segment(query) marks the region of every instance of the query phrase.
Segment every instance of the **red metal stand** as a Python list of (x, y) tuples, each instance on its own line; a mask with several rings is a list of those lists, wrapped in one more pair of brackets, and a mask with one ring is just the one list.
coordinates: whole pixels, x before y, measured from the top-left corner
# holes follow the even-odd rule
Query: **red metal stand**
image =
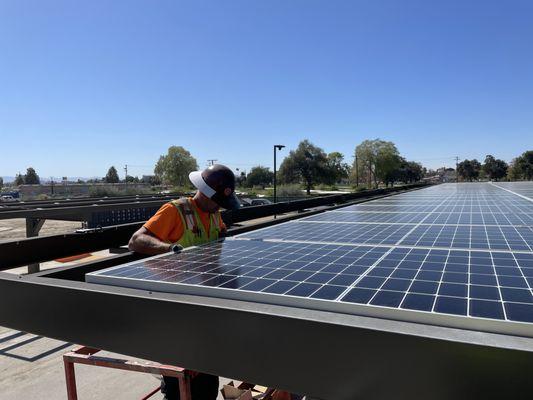
[[(94, 354), (101, 350), (81, 346), (70, 352), (63, 355), (66, 381), (67, 395), (67, 400), (78, 400), (77, 394), (74, 364), (83, 364), (122, 370), (153, 374), (177, 378), (179, 381), (180, 399), (184, 400), (191, 400), (190, 381), (192, 372), (179, 367), (172, 366), (155, 363), (141, 362), (131, 360), (115, 358), (95, 356)], [(159, 390), (159, 385), (143, 397), (140, 400), (145, 400), (156, 394)]]

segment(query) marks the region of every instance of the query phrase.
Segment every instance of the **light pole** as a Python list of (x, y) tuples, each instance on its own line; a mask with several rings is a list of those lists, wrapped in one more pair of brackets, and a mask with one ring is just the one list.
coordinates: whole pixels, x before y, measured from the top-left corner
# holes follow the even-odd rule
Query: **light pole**
[(274, 155), (274, 175), (273, 179), (274, 189), (274, 203), (278, 202), (277, 201), (276, 186), (276, 167), (277, 169), (276, 162), (276, 150), (280, 150), (284, 148), (286, 146), (282, 145), (281, 145), (277, 144), (279, 145), (274, 145), (273, 149)]

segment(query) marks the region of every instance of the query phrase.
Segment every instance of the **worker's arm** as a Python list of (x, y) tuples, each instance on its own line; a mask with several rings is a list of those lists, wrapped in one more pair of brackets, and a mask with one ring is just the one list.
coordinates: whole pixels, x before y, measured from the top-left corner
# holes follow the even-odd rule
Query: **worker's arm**
[(143, 226), (133, 234), (128, 244), (128, 248), (132, 251), (143, 254), (151, 255), (155, 255), (164, 253), (170, 251), (172, 244), (166, 243), (160, 240), (147, 229)]

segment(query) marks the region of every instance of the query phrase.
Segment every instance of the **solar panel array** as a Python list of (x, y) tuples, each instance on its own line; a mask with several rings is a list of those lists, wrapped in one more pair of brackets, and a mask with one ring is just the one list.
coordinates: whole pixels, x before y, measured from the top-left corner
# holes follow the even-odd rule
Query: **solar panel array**
[(180, 255), (168, 254), (86, 275), (87, 281), (146, 289), (204, 295), (414, 321), (533, 336), (533, 198), (529, 197), (533, 184), (521, 184), (519, 194), (511, 184), (476, 183), (472, 184), (445, 184), (346, 207), (254, 231), (225, 240), (185, 251)]

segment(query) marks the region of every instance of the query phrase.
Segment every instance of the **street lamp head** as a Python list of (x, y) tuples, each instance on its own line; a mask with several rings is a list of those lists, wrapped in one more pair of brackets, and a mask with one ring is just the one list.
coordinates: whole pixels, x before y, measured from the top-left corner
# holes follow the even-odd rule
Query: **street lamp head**
[(274, 147), (278, 149), (279, 150), (280, 150), (285, 147), (287, 146), (283, 145), (274, 145)]

